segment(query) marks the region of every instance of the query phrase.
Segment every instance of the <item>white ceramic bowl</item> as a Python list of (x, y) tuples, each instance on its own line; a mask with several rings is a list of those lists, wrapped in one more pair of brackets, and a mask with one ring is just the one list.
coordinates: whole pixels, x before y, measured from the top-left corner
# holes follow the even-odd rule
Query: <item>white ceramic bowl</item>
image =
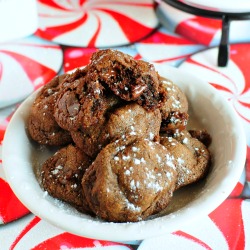
[(164, 213), (148, 220), (135, 223), (109, 223), (80, 213), (71, 207), (49, 196), (40, 188), (34, 171), (52, 152), (44, 147), (38, 147), (28, 139), (25, 129), (26, 122), (30, 107), (35, 97), (36, 93), (32, 95), (21, 105), (12, 118), (5, 135), (3, 146), (3, 165), (9, 184), (19, 199), (37, 216), (69, 232), (86, 237), (117, 241), (128, 241), (144, 239), (180, 229), (184, 225), (210, 213), (230, 194), (239, 179), (243, 169), (245, 160), (246, 145), (244, 133), (238, 118), (227, 101), (220, 96), (216, 90), (207, 83), (198, 78), (179, 69), (156, 65), (157, 69), (161, 76), (171, 79), (176, 84), (186, 93), (190, 106), (190, 127), (204, 127), (210, 132), (213, 141), (210, 147), (213, 158), (212, 170), (203, 182), (181, 189), (175, 193), (172, 203)]

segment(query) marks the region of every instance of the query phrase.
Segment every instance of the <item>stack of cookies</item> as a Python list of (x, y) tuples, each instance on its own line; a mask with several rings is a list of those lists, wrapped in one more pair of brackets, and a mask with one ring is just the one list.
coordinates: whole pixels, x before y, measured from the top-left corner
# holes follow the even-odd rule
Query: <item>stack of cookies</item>
[(211, 156), (208, 149), (211, 139), (207, 131), (187, 131), (188, 115), (188, 102), (184, 93), (170, 80), (160, 77), (152, 64), (139, 60), (135, 60), (130, 56), (118, 51), (108, 49), (99, 51), (93, 54), (89, 65), (82, 69), (77, 69), (74, 73), (58, 76), (42, 88), (38, 94), (31, 108), (27, 126), (30, 137), (39, 144), (50, 146), (60, 146), (59, 150), (44, 163), (41, 168), (41, 187), (52, 196), (70, 204), (80, 211), (100, 218), (107, 221), (120, 222), (134, 222), (142, 220), (165, 209), (171, 200), (175, 190), (204, 178), (209, 169)]

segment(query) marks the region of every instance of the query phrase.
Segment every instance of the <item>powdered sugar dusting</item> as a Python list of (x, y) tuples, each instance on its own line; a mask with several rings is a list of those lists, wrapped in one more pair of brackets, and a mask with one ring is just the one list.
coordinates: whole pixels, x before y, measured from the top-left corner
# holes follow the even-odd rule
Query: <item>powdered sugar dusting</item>
[(141, 210), (141, 208), (137, 206), (130, 202), (129, 201), (129, 200), (125, 198), (125, 202), (126, 206), (127, 209), (135, 212), (140, 212)]
[(62, 168), (63, 170), (63, 166), (59, 165), (55, 168), (55, 169), (50, 172), (54, 175), (57, 175), (59, 173)]

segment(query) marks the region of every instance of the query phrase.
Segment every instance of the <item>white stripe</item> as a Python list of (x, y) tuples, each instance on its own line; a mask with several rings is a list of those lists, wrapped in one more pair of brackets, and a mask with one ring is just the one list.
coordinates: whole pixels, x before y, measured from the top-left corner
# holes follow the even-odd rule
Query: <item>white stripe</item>
[(90, 14), (87, 19), (83, 24), (72, 30), (68, 32), (63, 33), (59, 36), (55, 37), (55, 39), (53, 41), (65, 44), (69, 44), (73, 46), (86, 46), (92, 38), (95, 33), (97, 29), (98, 24), (97, 19), (93, 14)]
[[(60, 68), (62, 61), (62, 52), (59, 46), (54, 48), (49, 48), (43, 47), (43, 43), (42, 42), (41, 47), (32, 46), (32, 43), (27, 46), (23, 45), (16, 44), (12, 43), (14, 44), (1, 45), (0, 47), (0, 52), (2, 51), (1, 50), (5, 50), (19, 54), (27, 57), (43, 65), (56, 71)], [(27, 43), (29, 42), (27, 39)], [(34, 44), (35, 45), (38, 43)]]
[(153, 249), (162, 250), (173, 250), (171, 249), (180, 250), (185, 250), (189, 249), (196, 250), (204, 250), (204, 247), (191, 240), (177, 235), (171, 234), (167, 234), (160, 237), (151, 238), (143, 241), (139, 247), (138, 250), (149, 250)]
[(162, 15), (164, 15), (166, 19), (167, 20), (171, 22), (171, 30), (175, 30), (178, 25), (183, 22), (190, 19), (194, 18), (195, 16), (184, 12), (179, 10), (175, 8), (170, 6), (170, 5), (163, 3), (163, 1), (161, 1), (160, 7), (159, 7), (161, 11)]
[(56, 236), (64, 232), (64, 231), (61, 230), (42, 220), (39, 222), (29, 231), (27, 233), (20, 241), (17, 245), (15, 249), (16, 250), (31, 249), (38, 245), (46, 240)]
[(129, 43), (128, 39), (121, 28), (117, 20), (116, 20), (108, 14), (104, 12), (101, 11), (95, 12), (101, 20), (101, 29), (98, 37), (96, 42), (96, 46), (105, 46), (105, 44), (109, 44), (109, 46), (112, 46), (118, 44), (122, 45), (123, 44)]
[[(0, 248), (3, 249), (10, 249), (10, 247), (19, 235), (22, 230), (27, 226), (34, 217), (35, 216), (31, 214), (13, 222), (7, 224), (3, 226), (0, 226)], [(22, 248), (22, 250), (25, 249), (29, 249), (27, 248)], [(17, 248), (14, 249), (17, 250)]]
[(215, 250), (217, 249), (220, 250), (228, 250), (228, 245), (226, 240), (223, 234), (213, 221), (207, 216), (203, 218), (202, 218), (194, 223), (190, 224), (183, 228), (181, 228), (181, 231), (183, 231), (197, 238), (202, 241), (206, 244), (211, 248)]
[[(125, 4), (104, 4), (106, 3), (101, 4), (101, 2), (96, 6), (99, 8), (104, 8), (121, 14), (126, 16), (131, 19), (147, 27), (152, 28), (156, 27), (158, 23), (153, 7), (151, 8), (143, 6), (139, 6), (126, 4), (126, 0), (124, 2)], [(94, 8), (91, 10), (93, 11), (96, 9)], [(126, 23), (123, 24), (126, 25)]]
[[(205, 80), (209, 82), (218, 83), (223, 86), (229, 89), (233, 93), (241, 93), (245, 86), (245, 79), (239, 67), (233, 61), (229, 61), (228, 66), (224, 68), (219, 68), (216, 66), (217, 64), (218, 49), (209, 49), (209, 50), (199, 53), (191, 57), (194, 61), (199, 63), (212, 69), (210, 70), (204, 67), (186, 63), (183, 64), (179, 67), (190, 72), (190, 70), (195, 70), (196, 75), (202, 75)], [(233, 86), (232, 81), (237, 83), (237, 91), (234, 85)], [(226, 75), (228, 78), (224, 77), (222, 74)], [(213, 71), (211, 70), (215, 70), (215, 72)]]
[[(24, 71), (20, 64), (9, 56), (0, 53), (1, 55), (1, 60), (3, 64), (4, 65), (8, 66), (3, 72), (0, 87), (0, 104), (6, 102), (10, 100), (14, 102), (19, 101), (24, 98), (33, 91), (33, 87), (31, 82)], [(11, 91), (11, 98), (8, 93), (10, 93)]]

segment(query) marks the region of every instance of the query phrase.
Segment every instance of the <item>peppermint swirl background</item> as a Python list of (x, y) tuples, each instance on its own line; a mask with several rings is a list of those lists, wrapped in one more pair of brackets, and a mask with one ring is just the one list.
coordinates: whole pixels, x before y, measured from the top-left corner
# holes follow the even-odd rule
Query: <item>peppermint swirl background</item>
[(96, 47), (118, 46), (133, 43), (143, 38), (151, 33), (158, 26), (158, 20), (154, 11), (155, 3), (151, 0), (108, 0), (104, 1), (100, 0), (38, 0), (39, 27), (36, 33), (36, 35), (48, 40), (54, 41), (60, 44), (73, 46)]

